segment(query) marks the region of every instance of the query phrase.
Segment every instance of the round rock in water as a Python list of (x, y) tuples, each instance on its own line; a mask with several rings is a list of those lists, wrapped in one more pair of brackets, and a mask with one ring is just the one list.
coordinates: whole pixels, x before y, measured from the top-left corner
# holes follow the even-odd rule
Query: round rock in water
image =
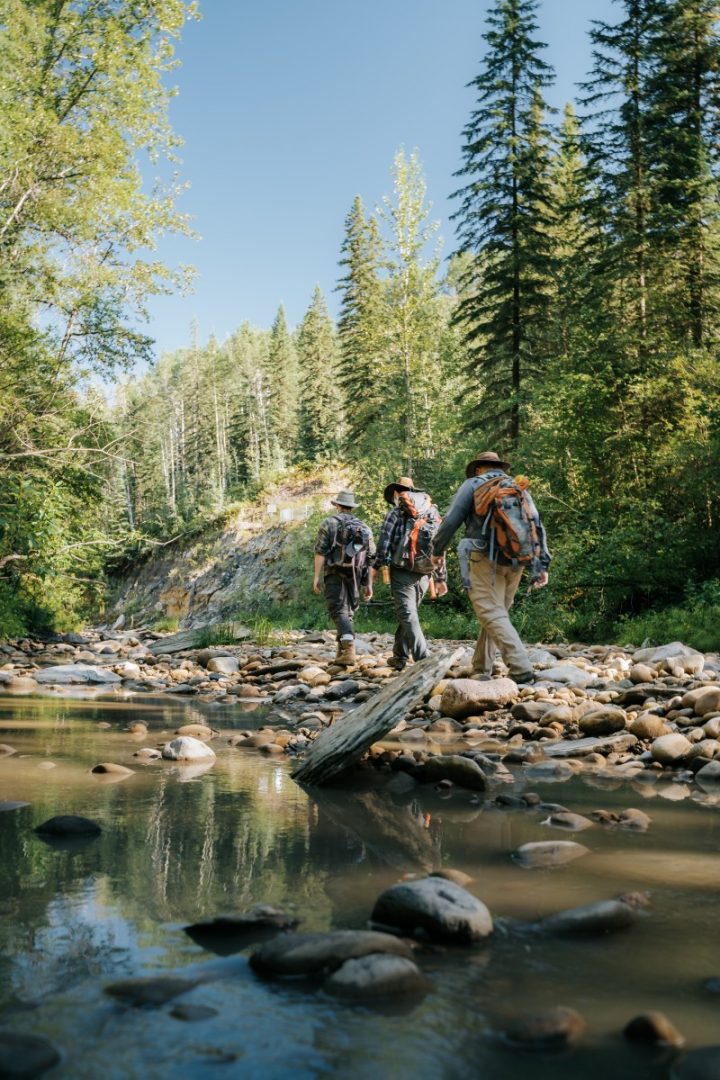
[(582, 831), (593, 826), (594, 822), (582, 815), (569, 812), (558, 812), (552, 814), (540, 824), (563, 829), (570, 831)]
[(327, 992), (340, 997), (356, 1000), (374, 999), (380, 997), (390, 997), (425, 994), (431, 989), (431, 985), (412, 960), (399, 956), (373, 954), (364, 957), (348, 960), (324, 982), (323, 987)]
[(515, 1018), (505, 1026), (504, 1035), (508, 1042), (526, 1049), (537, 1050), (559, 1050), (575, 1043), (584, 1032), (586, 1025), (584, 1020), (575, 1010), (564, 1007), (556, 1007), (545, 1011), (521, 1015)]
[(60, 1054), (51, 1042), (42, 1037), (2, 1031), (0, 1035), (0, 1076), (6, 1080), (31, 1080), (60, 1063)]
[(679, 764), (692, 755), (693, 745), (686, 737), (680, 734), (669, 734), (657, 738), (651, 745), (651, 752), (653, 760), (663, 765), (675, 765)]
[(37, 826), (34, 831), (41, 835), (57, 837), (93, 836), (101, 833), (101, 828), (96, 822), (80, 816), (66, 815), (58, 815)]
[(553, 934), (568, 935), (601, 934), (624, 929), (632, 925), (637, 919), (636, 911), (628, 904), (619, 900), (610, 900), (579, 907), (560, 912), (542, 919), (536, 926), (539, 930)]
[(162, 757), (169, 760), (186, 761), (208, 760), (216, 757), (214, 751), (205, 743), (189, 736), (181, 736), (165, 744), (162, 751)]
[(182, 726), (176, 730), (175, 734), (179, 736), (187, 736), (204, 741), (211, 739), (217, 733), (209, 726), (201, 724), (188, 724)]
[(697, 1049), (689, 1052), (672, 1065), (670, 1073), (670, 1080), (717, 1080), (720, 1075), (720, 1044)]
[(134, 978), (118, 981), (107, 985), (104, 989), (105, 993), (134, 1007), (153, 1006), (160, 1006), (180, 995), (186, 993), (199, 984), (197, 980), (193, 980), (176, 976), (169, 975), (146, 978)]
[(679, 1047), (684, 1045), (685, 1039), (664, 1014), (658, 1011), (651, 1011), (634, 1017), (626, 1026), (623, 1031), (624, 1037), (630, 1041), (651, 1044)]
[(325, 933), (283, 934), (263, 946), (250, 957), (250, 966), (260, 974), (282, 976), (315, 975), (333, 971), (346, 961), (372, 954), (390, 954), (411, 959), (412, 955), (409, 946), (392, 935), (378, 932), (346, 930)]
[(214, 1008), (200, 1004), (183, 1003), (179, 1003), (170, 1010), (170, 1015), (177, 1019), (190, 1022), (199, 1021), (210, 1018), (218, 1014), (218, 1010)]
[(113, 775), (119, 777), (133, 775), (133, 770), (121, 765), (115, 763), (108, 762), (96, 764), (91, 770), (91, 773), (101, 775)]
[(550, 841), (546, 842), (531, 842), (520, 846), (512, 856), (520, 865), (527, 868), (550, 867), (562, 865), (588, 853), (589, 849), (582, 845), (571, 841)]
[(413, 772), (413, 777), (421, 783), (434, 783), (445, 780), (465, 789), (485, 792), (487, 788), (487, 779), (484, 772), (476, 762), (469, 758), (458, 755), (440, 755), (430, 758)]
[(487, 937), (493, 930), (492, 916), (486, 906), (468, 891), (453, 882), (436, 877), (429, 877), (418, 881), (402, 882), (384, 891), (377, 900), (372, 915), (373, 921), (411, 933), (421, 929), (431, 936), (443, 940), (467, 943)]

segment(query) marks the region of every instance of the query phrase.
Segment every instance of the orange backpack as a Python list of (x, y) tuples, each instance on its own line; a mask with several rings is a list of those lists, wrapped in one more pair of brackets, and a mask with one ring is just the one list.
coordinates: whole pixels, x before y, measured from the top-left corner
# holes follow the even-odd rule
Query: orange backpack
[(483, 524), (483, 534), (488, 538), (488, 554), (492, 561), (502, 560), (515, 566), (531, 565), (539, 557), (541, 549), (534, 516), (531, 511), (527, 493), (529, 481), (525, 476), (494, 475), (474, 490), (474, 511)]
[(398, 505), (404, 524), (404, 530), (393, 554), (393, 564), (424, 574), (429, 574), (433, 572), (432, 539), (442, 519), (427, 493), (403, 491), (399, 493)]

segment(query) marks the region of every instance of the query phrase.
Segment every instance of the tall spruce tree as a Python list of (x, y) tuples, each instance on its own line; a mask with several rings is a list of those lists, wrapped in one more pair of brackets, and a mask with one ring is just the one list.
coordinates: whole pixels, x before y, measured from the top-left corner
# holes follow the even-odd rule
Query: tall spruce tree
[(544, 46), (535, 39), (537, 0), (496, 0), (484, 37), (488, 47), (479, 74), (470, 84), (477, 90), (477, 102), (464, 132), (463, 165), (458, 174), (466, 183), (454, 196), (461, 201), (457, 213), (459, 250), (475, 255), (462, 282), (463, 293), (456, 316), (463, 328), (469, 357), (468, 388), (465, 398), (470, 425), (516, 445), (519, 436), (527, 381), (542, 370), (547, 350), (544, 337), (552, 274), (552, 246), (549, 234), (548, 187), (549, 136), (542, 91), (552, 80), (552, 68), (540, 57)]
[(302, 322), (297, 339), (297, 346), (300, 368), (300, 401), (298, 455), (309, 461), (322, 461), (332, 457), (338, 450), (341, 443), (343, 422), (341, 394), (338, 379), (339, 356), (336, 332), (320, 288), (316, 285), (311, 303)]
[(382, 244), (376, 218), (372, 215), (366, 217), (361, 197), (357, 195), (345, 222), (345, 236), (341, 250), (340, 266), (346, 270), (337, 286), (341, 299), (338, 323), (339, 358), (339, 378), (346, 404), (346, 445), (353, 456), (369, 456), (377, 441), (377, 425), (381, 421), (387, 376), (385, 363), (386, 337), (384, 322), (384, 291), (380, 276), (382, 260)]
[(270, 334), (267, 364), (268, 422), (271, 440), (277, 465), (282, 468), (292, 459), (297, 439), (298, 427), (298, 410), (299, 376), (297, 355), (294, 343), (288, 329), (284, 308), (280, 305)]

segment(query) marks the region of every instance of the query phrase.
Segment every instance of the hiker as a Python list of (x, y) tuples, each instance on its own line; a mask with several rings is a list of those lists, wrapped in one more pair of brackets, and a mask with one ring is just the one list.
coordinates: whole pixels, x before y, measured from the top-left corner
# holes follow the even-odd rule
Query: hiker
[(369, 559), (376, 553), (371, 529), (350, 512), (358, 505), (352, 492), (342, 490), (331, 502), (337, 512), (324, 519), (319, 528), (315, 547), (313, 593), (321, 593), (321, 574), (324, 574), (324, 592), (327, 611), (337, 627), (337, 645), (336, 662), (343, 666), (351, 666), (356, 660), (353, 623), (354, 614), (359, 605), (361, 588), (366, 600), (372, 596)]
[(418, 608), (430, 588), (440, 597), (447, 592), (444, 561), (433, 562), (432, 539), (442, 517), (427, 493), (415, 489), (413, 481), (408, 477), (402, 477), (385, 487), (384, 498), (391, 506), (381, 526), (376, 554), (371, 575), (371, 591), (378, 570), (389, 566), (389, 583), (399, 624), (395, 634), (393, 654), (387, 665), (401, 672), (410, 659), (421, 660), (427, 655), (428, 647), (419, 621)]
[(525, 568), (529, 569), (531, 587), (540, 588), (547, 584), (550, 559), (544, 528), (534, 503), (527, 489), (527, 478), (508, 476), (509, 464), (492, 451), (485, 451), (467, 465), (465, 482), (461, 485), (433, 541), (434, 554), (440, 558), (460, 525), (465, 524), (465, 538), (457, 545), (463, 583), (482, 628), (472, 660), (473, 674), (492, 675), (498, 647), (512, 679), (521, 685), (534, 682), (531, 660), (508, 615)]

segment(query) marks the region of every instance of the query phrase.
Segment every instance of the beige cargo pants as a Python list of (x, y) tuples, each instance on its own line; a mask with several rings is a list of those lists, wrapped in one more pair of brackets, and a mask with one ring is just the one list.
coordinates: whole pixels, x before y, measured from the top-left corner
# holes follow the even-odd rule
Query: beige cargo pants
[(470, 600), (481, 627), (472, 663), (474, 670), (490, 674), (498, 648), (511, 676), (532, 671), (532, 665), (526, 650), (508, 615), (521, 580), (523, 570), (505, 566), (497, 565), (481, 552), (471, 552), (469, 558)]

